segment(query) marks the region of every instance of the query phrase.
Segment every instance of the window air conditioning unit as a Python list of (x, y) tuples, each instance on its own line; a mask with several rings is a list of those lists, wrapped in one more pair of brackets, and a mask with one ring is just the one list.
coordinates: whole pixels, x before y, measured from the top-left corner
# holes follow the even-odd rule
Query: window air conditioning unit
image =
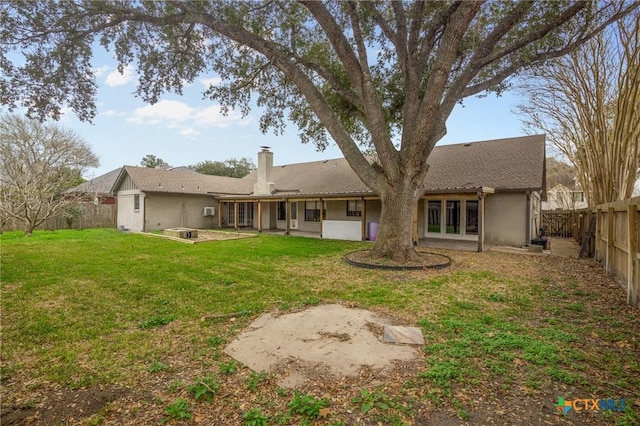
[(204, 207), (203, 217), (204, 216), (214, 216), (215, 214), (215, 207)]

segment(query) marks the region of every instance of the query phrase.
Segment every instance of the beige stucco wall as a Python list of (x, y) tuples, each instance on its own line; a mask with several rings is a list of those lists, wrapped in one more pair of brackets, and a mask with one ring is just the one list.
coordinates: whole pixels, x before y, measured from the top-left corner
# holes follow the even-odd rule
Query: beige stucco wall
[[(177, 227), (184, 227), (201, 229), (217, 227), (219, 210), (217, 203), (211, 196), (201, 195), (151, 194), (147, 194), (145, 201), (145, 232)], [(212, 206), (216, 207), (216, 216), (203, 216), (204, 207), (210, 207)]]
[[(144, 230), (144, 218), (145, 198), (145, 194), (138, 190), (126, 190), (117, 192), (117, 227), (140, 232)], [(134, 195), (140, 195), (140, 206), (139, 210), (134, 210)]]
[(491, 245), (521, 246), (527, 243), (527, 212), (526, 193), (497, 193), (495, 194), (487, 195), (485, 201), (485, 215), (484, 219), (485, 231), (485, 244)]

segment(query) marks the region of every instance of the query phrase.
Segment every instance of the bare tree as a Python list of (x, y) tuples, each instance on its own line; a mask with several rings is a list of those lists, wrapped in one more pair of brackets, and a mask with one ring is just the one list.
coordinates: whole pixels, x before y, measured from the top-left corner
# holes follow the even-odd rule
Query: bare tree
[(524, 115), (524, 122), (536, 131), (543, 130), (555, 149), (568, 159), (575, 168), (578, 180), (585, 194), (588, 205), (595, 205), (630, 198), (640, 171), (640, 13), (636, 12), (590, 41), (580, 49), (567, 56), (558, 59), (548, 66), (529, 77), (523, 91), (528, 97), (527, 103), (518, 107)]
[(31, 235), (34, 229), (48, 218), (56, 216), (75, 203), (75, 195), (65, 194), (65, 190), (78, 184), (83, 172), (90, 167), (99, 166), (98, 158), (78, 135), (57, 125), (43, 123), (4, 113), (0, 118), (0, 217), (10, 218), (24, 222), (25, 237)]
[[(157, 1), (145, 2), (115, 1), (13, 1), (0, 2), (2, 29), (0, 99), (8, 106), (23, 105), (35, 116), (59, 116), (61, 105), (69, 105), (83, 120), (94, 117), (96, 85), (91, 68), (92, 50), (98, 42), (115, 51), (120, 70), (133, 63), (141, 74), (137, 92), (144, 100), (153, 103), (167, 90), (181, 93), (182, 87), (200, 75), (218, 74), (223, 82), (206, 90), (205, 95), (222, 103), (223, 112), (234, 106), (247, 113), (257, 92), (256, 103), (265, 110), (260, 122), (262, 130), (272, 129), (279, 134), (288, 118), (299, 126), (302, 143), (312, 142), (320, 149), (335, 141), (359, 179), (379, 195), (382, 203), (379, 234), (373, 249), (374, 256), (406, 260), (418, 256), (413, 248), (413, 215), (427, 187), (428, 158), (437, 142), (446, 134), (446, 120), (459, 100), (488, 91), (500, 92), (508, 87), (506, 79), (524, 69), (569, 52), (638, 6), (637, 2), (616, 1), (411, 1)], [(375, 153), (375, 163), (364, 154), (369, 150)]]

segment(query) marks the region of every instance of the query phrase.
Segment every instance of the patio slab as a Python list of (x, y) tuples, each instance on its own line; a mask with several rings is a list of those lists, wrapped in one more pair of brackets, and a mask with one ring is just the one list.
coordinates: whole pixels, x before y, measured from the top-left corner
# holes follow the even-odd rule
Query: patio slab
[(382, 340), (382, 331), (385, 326), (391, 325), (390, 320), (379, 316), (368, 310), (350, 308), (334, 304), (313, 307), (300, 312), (279, 315), (270, 313), (262, 315), (249, 325), (247, 329), (225, 348), (224, 352), (255, 371), (262, 370), (276, 374), (280, 386), (294, 388), (318, 375), (345, 376), (357, 376), (361, 368), (366, 367), (383, 372), (392, 370), (398, 362), (411, 362), (417, 360), (419, 350), (414, 346), (385, 344)]

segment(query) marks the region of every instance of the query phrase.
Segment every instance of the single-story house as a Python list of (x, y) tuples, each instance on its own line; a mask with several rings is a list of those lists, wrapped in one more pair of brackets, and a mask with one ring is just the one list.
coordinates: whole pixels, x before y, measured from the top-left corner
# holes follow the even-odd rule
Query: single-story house
[[(176, 227), (207, 228), (248, 228), (260, 231), (277, 230), (289, 233), (293, 230), (326, 238), (357, 240), (375, 240), (381, 209), (380, 198), (359, 179), (344, 159), (338, 159), (274, 166), (272, 153), (266, 146), (258, 154), (258, 169), (242, 179), (124, 166), (113, 188), (118, 197), (118, 227), (141, 231), (150, 231)], [(431, 239), (461, 240), (476, 244), (480, 251), (487, 245), (523, 246), (537, 236), (541, 223), (540, 211), (545, 189), (545, 139), (543, 135), (529, 136), (461, 144), (436, 146), (429, 159), (428, 186), (414, 215), (414, 240)]]

